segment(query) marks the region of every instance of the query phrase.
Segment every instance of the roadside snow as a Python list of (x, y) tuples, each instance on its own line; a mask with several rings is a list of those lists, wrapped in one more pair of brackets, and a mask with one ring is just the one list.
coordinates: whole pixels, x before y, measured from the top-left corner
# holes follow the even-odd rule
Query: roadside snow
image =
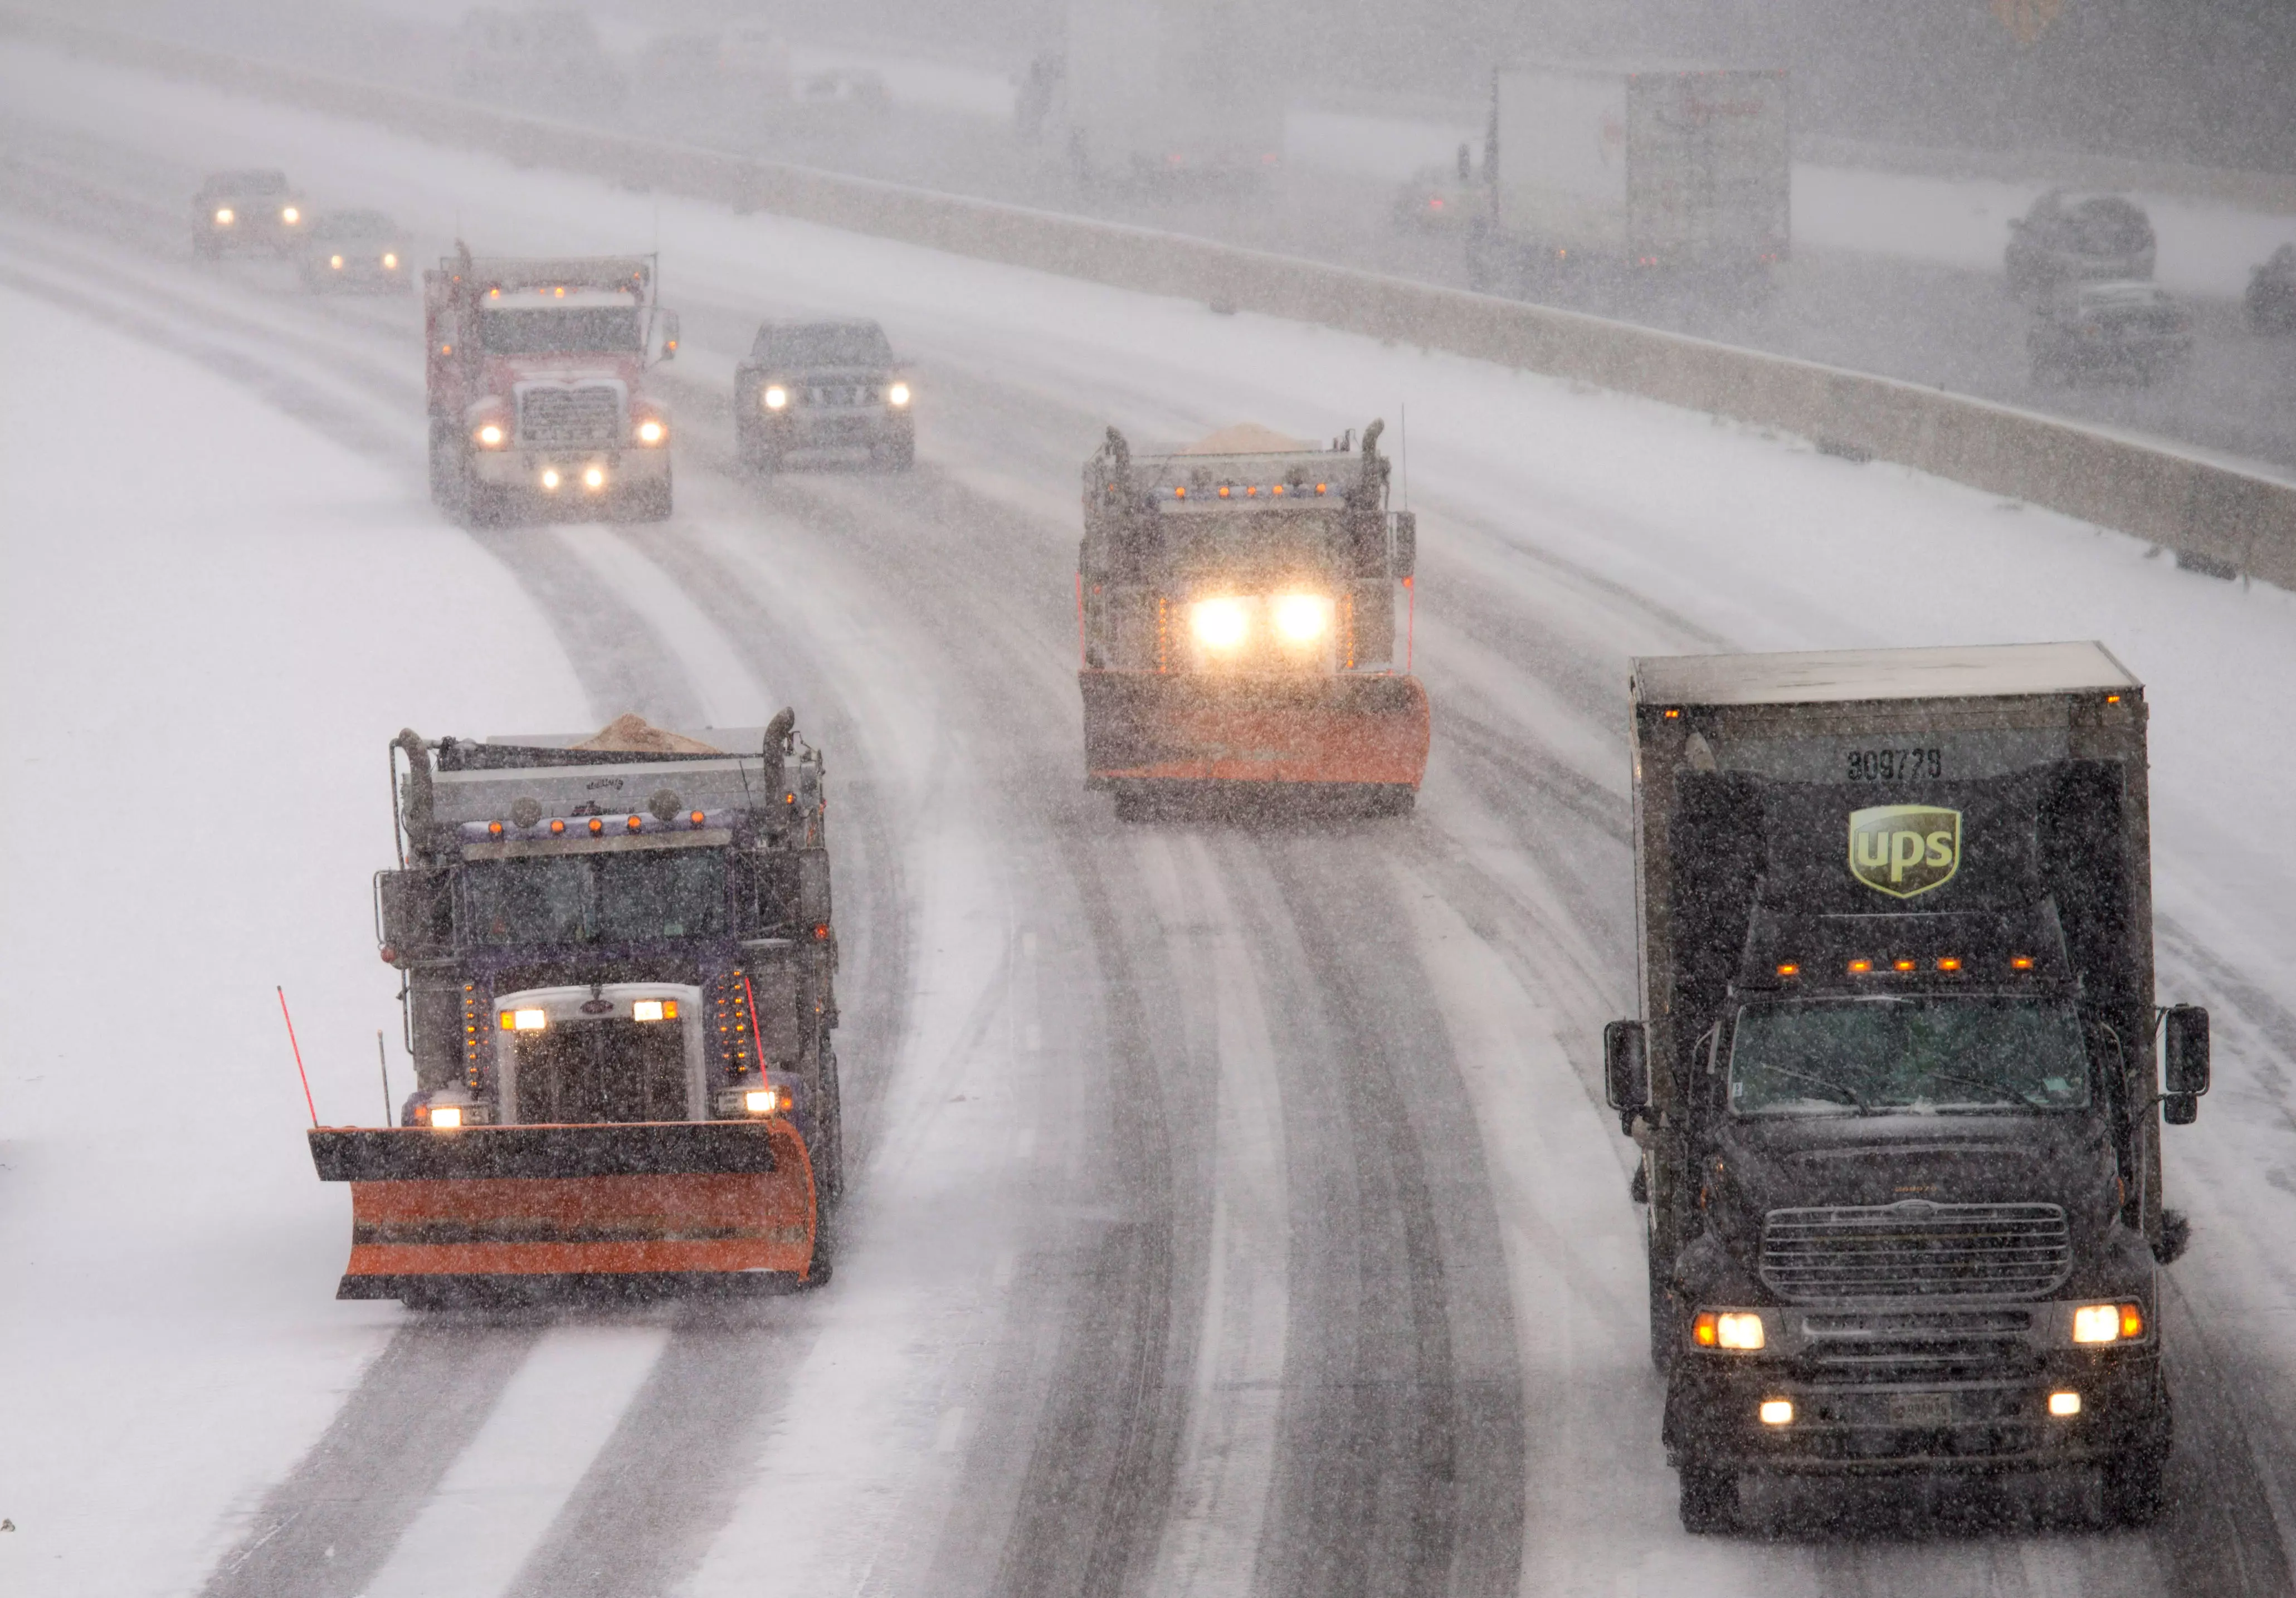
[(397, 1093), (410, 1088), (391, 977), (374, 959), (365, 881), (391, 857), (383, 745), (402, 724), (437, 733), (505, 725), (586, 725), (590, 717), (548, 632), (508, 577), (397, 479), (207, 373), (13, 291), (0, 291), (0, 341), (20, 380), (0, 386), (0, 534), (4, 542), (5, 770), (19, 807), (0, 866), (5, 1033), (0, 1055), (0, 1508), (18, 1528), (0, 1543), (0, 1590), (45, 1594), (176, 1592), (234, 1540), (242, 1516), (316, 1438), (400, 1316), (397, 1308), (332, 1299), (349, 1241), (347, 1194), (316, 1182), (301, 1134), (308, 1118), (272, 987), (286, 987), (323, 1120), (375, 1122), (384, 1110), (373, 1034), (388, 1034)]

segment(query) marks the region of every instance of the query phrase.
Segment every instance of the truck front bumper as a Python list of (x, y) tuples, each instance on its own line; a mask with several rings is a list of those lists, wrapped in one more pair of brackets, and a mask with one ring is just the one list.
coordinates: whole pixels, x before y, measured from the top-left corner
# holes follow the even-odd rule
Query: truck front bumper
[(781, 455), (811, 451), (855, 450), (914, 443), (915, 423), (910, 411), (886, 406), (800, 406), (758, 415), (744, 422), (749, 447)]
[[(1670, 1464), (1784, 1475), (1878, 1475), (1936, 1471), (1994, 1472), (2103, 1463), (2169, 1444), (2169, 1405), (2155, 1345), (2107, 1354), (2067, 1351), (2021, 1369), (1877, 1383), (1827, 1378), (1790, 1362), (1692, 1353), (1678, 1357), (1669, 1384), (1663, 1433)], [(2050, 1413), (2051, 1394), (2077, 1393), (2079, 1413), (2068, 1416)], [(1764, 1404), (1791, 1403), (1792, 1420), (1775, 1425), (1760, 1419)]]
[[(671, 473), (671, 455), (668, 447), (620, 448), (512, 448), (471, 451), (471, 472), (475, 482), (500, 490), (533, 495), (539, 499), (571, 502), (605, 497), (636, 488), (668, 482)], [(594, 470), (601, 479), (594, 488), (586, 479)]]

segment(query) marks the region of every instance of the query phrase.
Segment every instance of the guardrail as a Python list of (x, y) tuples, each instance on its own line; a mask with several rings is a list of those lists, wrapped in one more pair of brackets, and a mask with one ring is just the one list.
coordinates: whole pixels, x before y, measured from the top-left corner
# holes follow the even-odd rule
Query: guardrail
[(1537, 371), (1805, 436), (1839, 455), (1892, 461), (2005, 496), (2016, 497), (2173, 549), (2188, 566), (2296, 588), (2296, 486), (2168, 448), (2137, 444), (2050, 417), (1889, 379), (1739, 348), (1587, 316), (1195, 239), (645, 139), (118, 33), (37, 13), (4, 12), (0, 29), (100, 58), (497, 154), (518, 163), (564, 168), (955, 253), (1155, 294), (1189, 298)]

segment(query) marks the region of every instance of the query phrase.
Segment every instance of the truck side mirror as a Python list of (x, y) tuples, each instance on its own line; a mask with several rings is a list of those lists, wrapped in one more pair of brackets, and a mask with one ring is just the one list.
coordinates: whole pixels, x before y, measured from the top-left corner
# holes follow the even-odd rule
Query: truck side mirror
[(798, 868), (799, 911), (800, 920), (809, 929), (828, 923), (832, 918), (829, 861), (825, 851), (808, 848), (799, 855)]
[(2173, 1125), (2189, 1125), (2197, 1119), (2197, 1098), (2207, 1092), (2210, 1084), (2210, 1046), (2208, 1012), (2202, 1006), (2178, 1005), (2168, 1009), (2165, 1024), (2163, 1119)]
[(1415, 574), (1415, 512), (1406, 511), (1393, 512), (1393, 575), (1399, 578), (1409, 578)]
[(1630, 1132), (1635, 1115), (1648, 1105), (1648, 1069), (1646, 1033), (1641, 1021), (1620, 1020), (1605, 1025), (1603, 1045), (1606, 1101), (1611, 1108), (1620, 1112), (1622, 1131)]
[(677, 312), (666, 310), (662, 315), (663, 338), (660, 359), (666, 362), (675, 358), (680, 340), (680, 324)]

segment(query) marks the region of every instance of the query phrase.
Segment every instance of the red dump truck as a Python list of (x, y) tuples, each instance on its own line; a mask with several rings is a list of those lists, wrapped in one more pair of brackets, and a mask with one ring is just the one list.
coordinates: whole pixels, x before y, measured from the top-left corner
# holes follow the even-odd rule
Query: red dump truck
[(1112, 791), (1121, 816), (1199, 797), (1247, 804), (1304, 800), (1375, 812), (1409, 809), (1423, 774), (1431, 740), (1428, 700), (1410, 668), (1410, 606), (1416, 529), (1410, 512), (1388, 510), (1388, 463), (1376, 447), (1382, 424), (1372, 422), (1357, 446), (1348, 437), (1322, 450), (1250, 425), (1228, 428), (1181, 449), (1136, 456), (1116, 429), (1083, 471), (1084, 537), (1078, 579), (1085, 751), (1088, 785)]
[(645, 380), (652, 365), (674, 357), (678, 341), (676, 316), (656, 304), (656, 264), (652, 257), (524, 259), (475, 258), (464, 247), (424, 275), (430, 486), (433, 499), (468, 523), (481, 524), (528, 517), (659, 520), (672, 512), (669, 411)]

